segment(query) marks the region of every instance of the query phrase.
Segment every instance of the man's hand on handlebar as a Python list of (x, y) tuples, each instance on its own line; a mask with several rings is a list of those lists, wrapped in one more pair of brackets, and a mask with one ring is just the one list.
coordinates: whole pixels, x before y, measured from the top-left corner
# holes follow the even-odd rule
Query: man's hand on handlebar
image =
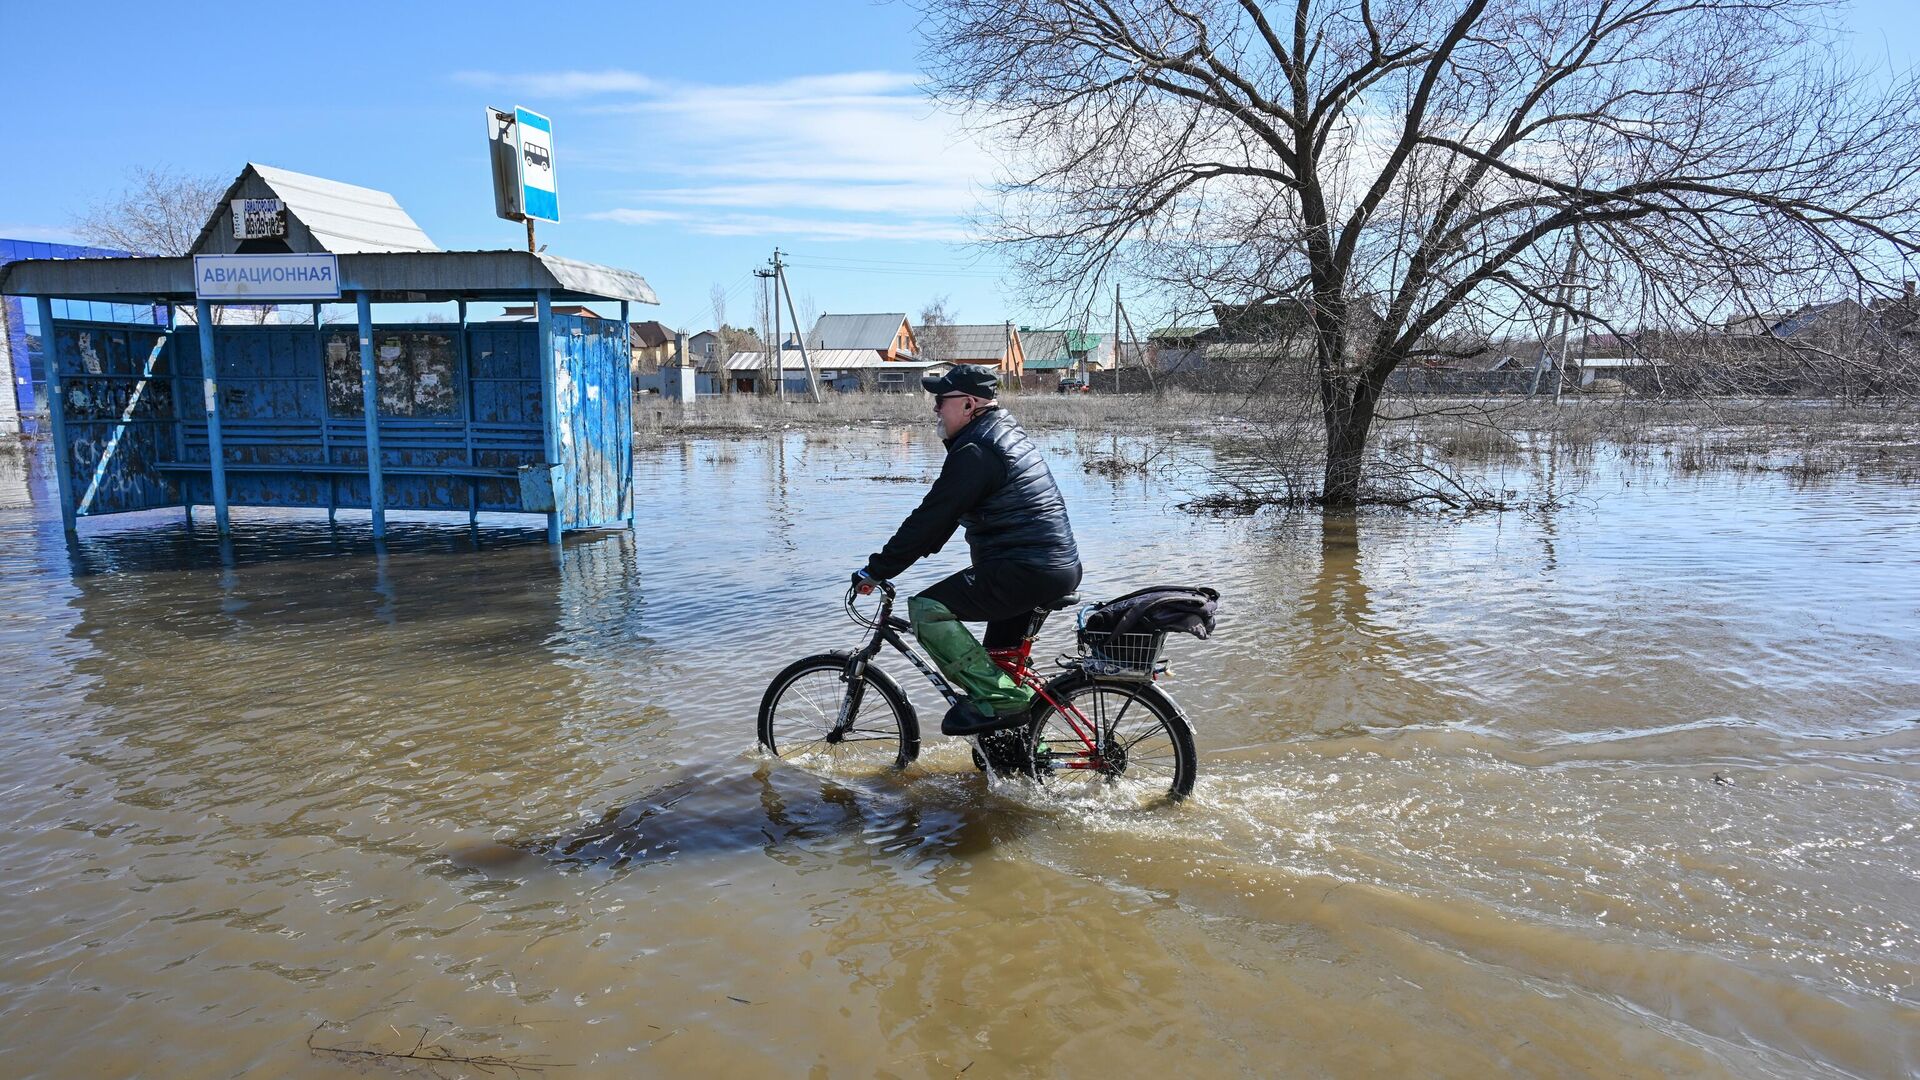
[(864, 569), (853, 571), (852, 578), (852, 590), (859, 595), (869, 595), (879, 589), (891, 594), (892, 590), (889, 583), (885, 580), (873, 577)]

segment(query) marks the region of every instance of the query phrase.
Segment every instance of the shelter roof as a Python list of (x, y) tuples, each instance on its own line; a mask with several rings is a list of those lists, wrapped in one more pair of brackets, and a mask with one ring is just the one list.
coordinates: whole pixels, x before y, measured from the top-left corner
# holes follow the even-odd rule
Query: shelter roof
[(826, 349), (868, 349), (882, 351), (891, 348), (906, 318), (905, 312), (864, 314), (822, 315), (808, 337), (808, 346)]
[(195, 253), (210, 253), (214, 232), (229, 220), (226, 212), (230, 201), (264, 189), (284, 203), (289, 215), (305, 227), (322, 250), (338, 254), (385, 252), (430, 252), (440, 250), (388, 192), (249, 162), (227, 191), (192, 246)]
[[(535, 290), (550, 290), (552, 303), (616, 300), (655, 304), (659, 298), (641, 275), (635, 272), (551, 255), (509, 250), (458, 252), (395, 252), (340, 255), (338, 259), (343, 297), (365, 292), (371, 301), (385, 303), (428, 303), (452, 301), (525, 301)], [(182, 256), (158, 258), (23, 260), (0, 267), (0, 294), (85, 299), (124, 303), (193, 304), (195, 296), (192, 258)]]

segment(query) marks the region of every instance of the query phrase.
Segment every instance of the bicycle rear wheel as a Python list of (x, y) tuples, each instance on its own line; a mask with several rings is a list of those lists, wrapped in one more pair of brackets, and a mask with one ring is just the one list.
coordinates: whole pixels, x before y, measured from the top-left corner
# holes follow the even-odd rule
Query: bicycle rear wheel
[(1197, 755), (1190, 726), (1173, 701), (1149, 682), (1098, 679), (1077, 670), (1050, 681), (1047, 692), (1070, 712), (1046, 705), (1029, 730), (1036, 780), (1064, 791), (1081, 790), (1093, 795), (1098, 786), (1145, 801), (1163, 798), (1179, 801), (1191, 793), (1197, 775)]
[[(775, 676), (764, 695), (758, 715), (758, 740), (761, 746), (783, 760), (817, 770), (838, 773), (866, 773), (902, 768), (914, 761), (919, 751), (919, 731), (914, 711), (897, 684), (878, 668), (868, 665), (859, 685), (846, 679), (850, 654), (838, 652), (814, 655), (795, 662)], [(836, 733), (835, 726), (849, 693), (854, 696), (850, 725)]]

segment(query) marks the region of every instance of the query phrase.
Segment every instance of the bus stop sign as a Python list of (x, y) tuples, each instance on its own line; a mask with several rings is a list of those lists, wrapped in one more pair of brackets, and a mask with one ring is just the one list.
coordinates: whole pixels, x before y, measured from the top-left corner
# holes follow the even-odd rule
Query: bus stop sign
[(516, 106), (514, 125), (519, 152), (518, 159), (522, 211), (527, 218), (559, 222), (553, 158), (552, 126), (549, 117)]

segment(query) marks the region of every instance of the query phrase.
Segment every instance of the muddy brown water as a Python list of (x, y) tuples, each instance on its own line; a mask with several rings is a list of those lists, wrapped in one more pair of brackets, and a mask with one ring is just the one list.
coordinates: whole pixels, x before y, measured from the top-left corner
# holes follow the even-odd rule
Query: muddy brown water
[[(1197, 722), (1200, 786), (1185, 806), (1140, 810), (983, 780), (959, 743), (935, 737), (904, 776), (824, 776), (762, 759), (752, 748), (753, 713), (767, 678), (790, 658), (855, 640), (838, 606), (845, 575), (916, 500), (940, 453), (926, 435), (892, 430), (703, 440), (639, 455), (639, 528), (547, 548), (536, 530), (399, 518), (384, 550), (355, 522), (239, 511), (229, 546), (169, 515), (88, 523), (77, 546), (62, 542), (42, 472), (0, 462), (0, 876), (0, 1071), (12, 1077), (332, 1075), (419, 1063), (315, 1052), (312, 1046), (565, 1064), (546, 1075), (899, 1076), (1912, 1075), (1920, 1056), (1920, 496), (1910, 487), (1849, 480), (1799, 487), (1776, 475), (1693, 476), (1594, 462), (1563, 510), (1454, 520), (1390, 513), (1331, 528), (1316, 518), (1205, 519), (1175, 509), (1197, 479), (1089, 476), (1070, 435), (1048, 439), (1099, 596), (1164, 579), (1212, 583), (1227, 597), (1216, 641), (1175, 643), (1171, 690)], [(906, 579), (927, 582), (959, 560), (958, 548)]]

